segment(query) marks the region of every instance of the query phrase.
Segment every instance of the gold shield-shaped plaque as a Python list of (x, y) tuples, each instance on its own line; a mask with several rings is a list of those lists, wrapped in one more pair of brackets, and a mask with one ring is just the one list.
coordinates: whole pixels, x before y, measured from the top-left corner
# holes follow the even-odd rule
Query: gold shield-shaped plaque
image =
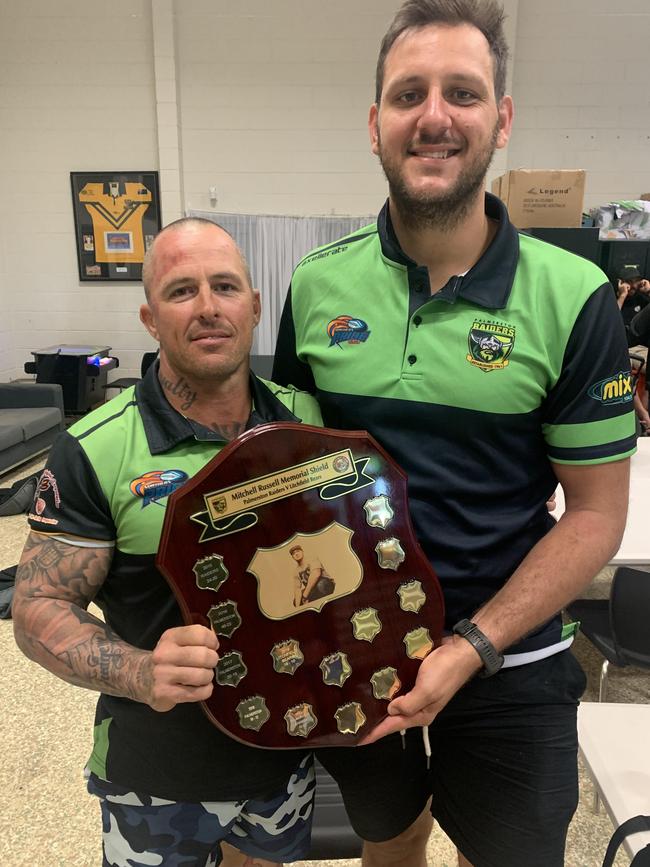
[(236, 651), (232, 651), (219, 658), (215, 671), (215, 678), (218, 685), (236, 687), (242, 681), (248, 672), (247, 668), (240, 653)]
[(407, 655), (411, 658), (424, 659), (433, 648), (433, 643), (428, 630), (424, 626), (411, 631), (405, 635), (403, 640), (406, 647)]
[(394, 538), (391, 538), (378, 542), (375, 548), (379, 564), (382, 569), (390, 569), (396, 571), (405, 560), (405, 553), (398, 539)]
[(392, 667), (387, 667), (374, 673), (371, 679), (374, 697), (380, 699), (391, 700), (401, 687), (401, 683), (397, 674), (397, 670)]
[(420, 581), (414, 579), (398, 587), (397, 593), (400, 599), (400, 606), (402, 610), (417, 613), (426, 601), (426, 597)]
[(293, 675), (304, 661), (304, 656), (300, 649), (299, 641), (292, 639), (287, 639), (274, 645), (270, 651), (273, 661), (273, 667), (276, 672)]
[(352, 669), (346, 654), (339, 651), (324, 657), (320, 664), (324, 684), (341, 687), (352, 673)]
[(317, 724), (318, 720), (314, 713), (313, 708), (310, 703), (304, 702), (288, 709), (284, 716), (287, 726), (288, 734), (295, 737), (301, 737), (306, 738)]
[(229, 572), (225, 565), (223, 557), (217, 554), (212, 554), (196, 561), (192, 568), (195, 574), (197, 587), (201, 589), (208, 589), (217, 592), (229, 576)]
[(231, 600), (226, 601), (210, 607), (207, 613), (209, 619), (216, 634), (231, 638), (234, 633), (241, 625), (242, 621), (237, 608), (237, 604)]
[(359, 640), (369, 641), (371, 644), (374, 639), (381, 631), (382, 625), (376, 609), (369, 607), (354, 613), (350, 619), (352, 624), (354, 637)]
[(364, 509), (366, 513), (366, 519), (369, 526), (384, 529), (388, 526), (394, 514), (387, 496), (383, 494), (369, 499), (364, 504)]
[(258, 732), (269, 719), (270, 714), (263, 696), (255, 695), (242, 700), (237, 704), (236, 711), (240, 726), (244, 729), (249, 729)]
[(338, 730), (343, 734), (356, 734), (366, 722), (366, 717), (359, 702), (350, 702), (338, 708), (335, 714)]

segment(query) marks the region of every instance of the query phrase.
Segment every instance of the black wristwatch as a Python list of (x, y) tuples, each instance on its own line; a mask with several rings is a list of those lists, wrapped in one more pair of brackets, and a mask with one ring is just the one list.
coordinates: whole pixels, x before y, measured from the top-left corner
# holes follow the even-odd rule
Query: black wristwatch
[(504, 656), (500, 654), (489, 640), (479, 628), (472, 622), (467, 619), (462, 619), (452, 629), (453, 633), (461, 636), (470, 642), (479, 655), (483, 664), (483, 668), (478, 674), (479, 677), (489, 677), (497, 673), (503, 665), (504, 661)]

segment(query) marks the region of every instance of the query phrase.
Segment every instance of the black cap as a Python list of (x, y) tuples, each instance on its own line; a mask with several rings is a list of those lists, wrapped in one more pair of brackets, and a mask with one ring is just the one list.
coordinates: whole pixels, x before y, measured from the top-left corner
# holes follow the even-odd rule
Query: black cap
[(635, 265), (626, 265), (621, 268), (619, 275), (619, 279), (624, 281), (634, 279), (641, 279), (642, 276), (637, 266)]

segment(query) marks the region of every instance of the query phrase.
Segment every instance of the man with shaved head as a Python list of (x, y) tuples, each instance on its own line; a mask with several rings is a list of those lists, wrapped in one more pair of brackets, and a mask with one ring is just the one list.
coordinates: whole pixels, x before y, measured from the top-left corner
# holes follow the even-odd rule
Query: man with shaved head
[[(31, 531), (19, 567), (13, 609), (16, 642), (29, 657), (71, 684), (99, 691), (93, 749), (86, 769), (89, 791), (99, 797), (102, 809), (104, 865), (268, 865), (304, 859), (308, 853), (313, 791), (311, 756), (301, 750), (259, 750), (230, 739), (208, 721), (199, 704), (211, 695), (219, 644), (214, 631), (199, 625), (184, 626), (178, 605), (154, 562), (168, 497), (244, 429), (270, 421), (321, 423), (318, 408), (310, 395), (260, 380), (249, 371), (249, 353), (260, 314), (260, 293), (251, 286), (249, 270), (235, 242), (223, 229), (208, 221), (189, 218), (172, 223), (159, 233), (144, 260), (145, 299), (139, 317), (160, 346), (159, 359), (139, 383), (77, 422), (53, 445), (30, 519)], [(102, 609), (104, 621), (87, 610), (92, 600)]]

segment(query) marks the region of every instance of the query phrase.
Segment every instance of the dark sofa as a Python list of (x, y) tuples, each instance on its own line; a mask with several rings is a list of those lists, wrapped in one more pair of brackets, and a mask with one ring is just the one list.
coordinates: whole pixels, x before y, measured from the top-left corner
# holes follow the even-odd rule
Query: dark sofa
[(64, 412), (62, 387), (57, 384), (40, 384), (29, 382), (0, 383), (0, 475), (8, 470), (48, 449), (59, 432), (64, 429)]

